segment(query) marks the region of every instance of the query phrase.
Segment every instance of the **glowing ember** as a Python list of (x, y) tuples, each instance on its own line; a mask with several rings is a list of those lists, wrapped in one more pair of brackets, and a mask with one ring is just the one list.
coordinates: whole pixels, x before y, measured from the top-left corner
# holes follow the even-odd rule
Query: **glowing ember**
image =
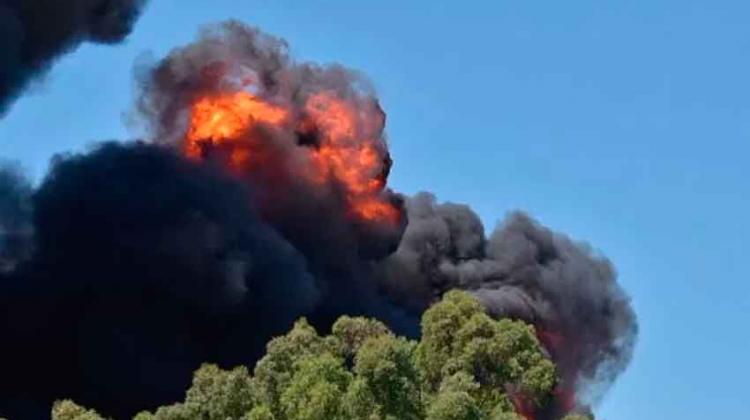
[(564, 345), (565, 339), (563, 335), (553, 331), (541, 329), (537, 329), (537, 336), (539, 340), (548, 351), (553, 352), (559, 349)]
[[(560, 413), (564, 414), (571, 413), (576, 407), (575, 382), (575, 378), (561, 378), (561, 382), (557, 385), (553, 392), (553, 401), (551, 405), (556, 413)], [(575, 346), (568, 342), (563, 334), (554, 331), (541, 328), (537, 328), (537, 337), (547, 351), (554, 356), (559, 354), (564, 351), (571, 352), (576, 352)]]
[(515, 393), (511, 395), (511, 398), (518, 414), (522, 416), (528, 420), (535, 420), (535, 409), (533, 403), (526, 397), (519, 393)]
[(269, 141), (261, 134), (250, 135), (250, 130), (260, 124), (279, 129), (293, 131), (295, 135), (314, 139), (306, 143), (300, 140), (288, 149), (305, 157), (294, 161), (296, 165), (302, 165), (301, 171), (294, 171), (312, 185), (324, 187), (332, 181), (343, 191), (350, 214), (358, 219), (396, 224), (400, 218), (400, 211), (382, 196), (389, 162), (381, 136), (384, 123), (383, 114), (374, 102), (361, 103), (340, 98), (333, 92), (324, 91), (311, 94), (299, 109), (281, 107), (244, 91), (230, 94), (207, 95), (194, 103), (191, 109), (190, 124), (185, 138), (184, 151), (189, 158), (204, 158), (207, 150), (220, 148), (228, 152), (228, 162), (232, 169), (240, 172), (247, 171), (259, 165), (271, 165), (276, 163), (255, 156), (262, 145), (257, 142)]
[(562, 386), (558, 386), (554, 391), (554, 395), (555, 399), (559, 405), (559, 410), (564, 413), (568, 413), (575, 409), (576, 405), (576, 400), (574, 392), (570, 389), (566, 387)]

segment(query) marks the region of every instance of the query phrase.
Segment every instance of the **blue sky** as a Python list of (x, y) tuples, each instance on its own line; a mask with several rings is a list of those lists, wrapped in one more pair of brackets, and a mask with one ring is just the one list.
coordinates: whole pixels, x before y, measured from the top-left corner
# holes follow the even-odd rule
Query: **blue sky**
[(440, 199), (470, 203), (491, 226), (511, 209), (525, 209), (550, 227), (588, 241), (613, 260), (640, 316), (641, 334), (633, 364), (597, 410), (600, 418), (611, 420), (750, 418), (750, 400), (745, 389), (750, 370), (747, 350), (750, 346), (750, 274), (745, 241), (750, 235), (750, 83), (746, 83), (750, 70), (750, 4), (745, 0), (702, 1), (680, 0), (609, 2), (589, 0), (570, 2), (380, 0), (376, 2), (315, 1), (155, 0), (127, 44), (116, 48), (86, 46), (61, 60), (0, 123), (0, 156), (19, 160), (36, 178), (42, 175), (52, 153), (82, 149), (96, 140), (131, 137), (125, 118), (133, 98), (133, 63), (191, 41), (199, 25), (234, 17), (288, 39), (297, 58), (327, 63), (340, 62), (369, 74), (378, 90), (388, 117), (388, 131), (395, 164), (390, 185), (407, 194), (424, 189), (436, 192)]

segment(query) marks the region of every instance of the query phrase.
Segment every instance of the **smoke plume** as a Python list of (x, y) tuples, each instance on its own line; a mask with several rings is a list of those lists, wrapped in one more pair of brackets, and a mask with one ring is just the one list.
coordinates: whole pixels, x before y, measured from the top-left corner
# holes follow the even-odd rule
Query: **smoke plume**
[(87, 41), (110, 44), (120, 42), (128, 35), (146, 0), (0, 0), (0, 118), (6, 112), (9, 105), (15, 99), (34, 77), (44, 73), (58, 56), (74, 49), (81, 43)]
[(177, 397), (196, 365), (207, 359), (233, 363), (258, 357), (268, 336), (282, 333), (297, 316), (312, 309), (319, 297), (303, 256), (258, 216), (243, 185), (223, 178), (218, 171), (189, 162), (157, 146), (141, 144), (105, 144), (88, 154), (59, 159), (34, 197), (35, 248), (32, 261), (20, 265), (12, 279), (5, 280), (2, 296), (6, 327), (2, 363), (3, 378), (0, 385), (3, 413), (15, 418), (44, 418), (13, 410), (18, 402), (44, 400), (40, 413), (49, 410), (46, 400), (66, 394), (101, 405), (118, 416)]
[[(384, 134), (385, 116), (369, 83), (359, 74), (337, 65), (327, 66), (295, 62), (290, 56), (285, 42), (237, 22), (231, 21), (224, 24), (206, 27), (194, 44), (173, 51), (167, 58), (147, 69), (141, 69), (141, 94), (137, 110), (150, 125), (150, 137), (153, 142), (170, 148), (192, 160), (210, 162), (222, 167), (253, 190), (263, 217), (306, 256), (321, 288), (325, 290), (324, 303), (313, 316), (332, 321), (342, 313), (364, 313), (388, 319), (402, 316), (382, 299), (366, 298), (376, 293), (369, 266), (396, 250), (405, 225), (402, 198), (385, 187), (391, 163)], [(395, 327), (399, 330), (416, 331), (416, 322), (411, 322)]]
[[(385, 115), (370, 84), (362, 75), (338, 65), (322, 66), (293, 60), (284, 41), (239, 23), (230, 22), (205, 28), (193, 44), (174, 50), (163, 60), (138, 69), (137, 114), (148, 128), (145, 142), (101, 144), (87, 153), (57, 156), (46, 179), (33, 193), (20, 177), (0, 178), (0, 194), (22, 204), (0, 214), (0, 223), (27, 226), (34, 240), (0, 278), (0, 300), (5, 356), (0, 363), (0, 413), (19, 420), (42, 418), (55, 398), (71, 398), (119, 417), (180, 399), (194, 369), (206, 361), (228, 366), (254, 363), (269, 338), (287, 330), (295, 318), (306, 316), (323, 331), (341, 314), (377, 316), (399, 333), (417, 336), (420, 313), (450, 288), (473, 291), (493, 315), (523, 319), (535, 325), (542, 343), (560, 368), (562, 383), (550, 412), (536, 414), (540, 420), (588, 406), (582, 396), (593, 388), (604, 390), (628, 364), (637, 331), (635, 316), (609, 261), (586, 246), (541, 226), (523, 213), (514, 213), (488, 238), (477, 215), (464, 205), (439, 204), (428, 192), (405, 198), (386, 187), (391, 161), (385, 135)], [(24, 210), (29, 196), (33, 213)]]
[[(637, 332), (636, 319), (628, 298), (617, 282), (614, 267), (608, 259), (595, 253), (585, 244), (575, 242), (540, 225), (523, 212), (512, 213), (487, 239), (479, 217), (467, 206), (454, 204), (438, 204), (432, 195), (423, 192), (407, 201), (409, 223), (398, 250), (379, 265), (379, 282), (387, 293), (402, 305), (422, 310), (446, 291), (457, 288), (470, 291), (478, 297), (492, 315), (522, 319), (535, 325), (540, 339), (554, 358), (562, 377), (559, 392), (563, 411), (573, 409), (578, 404), (597, 401), (630, 361)], [(586, 401), (574, 401), (575, 394), (585, 397)]]

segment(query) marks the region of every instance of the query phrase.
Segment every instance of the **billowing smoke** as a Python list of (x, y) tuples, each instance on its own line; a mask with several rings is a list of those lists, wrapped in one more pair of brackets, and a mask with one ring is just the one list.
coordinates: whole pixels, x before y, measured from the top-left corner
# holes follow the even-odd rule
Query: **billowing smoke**
[(533, 323), (551, 356), (557, 361), (563, 381), (552, 413), (539, 413), (539, 419), (587, 406), (581, 395), (595, 387), (603, 391), (628, 363), (637, 328), (634, 315), (609, 261), (583, 245), (545, 228), (521, 213), (514, 214), (487, 239), (478, 217), (466, 205), (438, 204), (427, 192), (408, 199), (386, 188), (391, 161), (384, 132), (385, 115), (370, 84), (359, 74), (337, 65), (323, 66), (292, 60), (284, 41), (233, 21), (206, 28), (195, 43), (174, 51), (160, 62), (138, 69), (140, 92), (136, 110), (148, 128), (146, 142), (106, 143), (86, 153), (57, 157), (41, 186), (32, 193), (18, 176), (0, 194), (32, 202), (29, 228), (34, 240), (0, 278), (1, 335), (7, 338), (0, 367), (0, 413), (15, 419), (43, 418), (52, 399), (66, 397), (119, 417), (180, 399), (193, 369), (206, 360), (224, 365), (253, 364), (269, 338), (288, 329), (295, 318), (306, 316), (323, 331), (342, 313), (380, 317), (399, 333), (417, 335), (420, 313), (451, 287), (475, 292), (493, 315), (519, 318)]
[(427, 193), (421, 193), (407, 201), (409, 223), (398, 250), (381, 263), (379, 281), (388, 294), (402, 305), (422, 310), (446, 291), (456, 288), (467, 290), (475, 294), (494, 316), (519, 318), (534, 324), (542, 341), (555, 360), (562, 377), (559, 393), (559, 410), (565, 411), (595, 402), (630, 362), (637, 332), (636, 319), (628, 298), (616, 281), (616, 274), (610, 260), (596, 254), (585, 244), (575, 242), (542, 226), (523, 213), (513, 213), (487, 238), (478, 216), (468, 206), (453, 204), (437, 204), (434, 197)]
[[(282, 333), (296, 317), (313, 309), (319, 297), (304, 257), (257, 215), (247, 189), (208, 166), (194, 164), (158, 146), (142, 144), (105, 144), (88, 154), (59, 159), (34, 197), (35, 248), (32, 261), (22, 263), (3, 285), (2, 299), (4, 336), (0, 396), (2, 413), (13, 418), (45, 418), (49, 400), (66, 394), (98, 404), (116, 415), (132, 414), (136, 409), (175, 399), (190, 377), (190, 371), (205, 359), (235, 364), (258, 357), (269, 335)], [(35, 414), (27, 414), (25, 402), (40, 410)]]
[[(222, 167), (252, 189), (263, 217), (306, 256), (324, 294), (324, 303), (313, 317), (332, 321), (342, 313), (366, 313), (388, 319), (402, 316), (383, 300), (367, 297), (376, 293), (376, 286), (370, 277), (370, 266), (396, 249), (405, 225), (402, 198), (385, 187), (391, 163), (384, 134), (385, 116), (369, 83), (361, 75), (337, 65), (324, 67), (309, 63), (297, 63), (290, 57), (284, 41), (231, 20), (225, 24), (205, 27), (196, 43), (174, 51), (164, 60), (147, 69), (141, 69), (141, 95), (137, 110), (149, 123), (151, 141), (171, 148), (192, 160), (210, 162)], [(414, 331), (416, 322), (411, 321), (396, 329)]]
[(120, 42), (130, 31), (146, 0), (0, 0), (0, 118), (4, 114), (11, 102), (15, 99), (34, 77), (44, 73), (58, 56), (75, 48), (82, 42), (113, 43)]

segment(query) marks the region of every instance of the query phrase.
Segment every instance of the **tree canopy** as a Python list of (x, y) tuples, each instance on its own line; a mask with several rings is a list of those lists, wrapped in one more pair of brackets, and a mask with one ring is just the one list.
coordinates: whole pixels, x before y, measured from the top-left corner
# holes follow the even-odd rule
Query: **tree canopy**
[[(515, 410), (513, 399), (520, 396), (539, 407), (547, 402), (556, 384), (555, 366), (545, 355), (532, 327), (520, 321), (491, 319), (477, 300), (465, 292), (452, 291), (425, 312), (422, 319), (422, 336), (420, 342), (396, 336), (382, 323), (371, 319), (343, 316), (334, 324), (330, 335), (322, 336), (304, 319), (300, 319), (287, 334), (269, 341), (266, 355), (259, 360), (252, 372), (244, 366), (226, 370), (206, 363), (195, 372), (192, 385), (186, 392), (184, 401), (137, 415), (134, 420), (480, 420), (524, 420)], [(52, 412), (52, 420), (104, 420), (101, 415), (69, 401), (55, 403)], [(572, 415), (564, 420), (582, 420), (588, 417)]]

